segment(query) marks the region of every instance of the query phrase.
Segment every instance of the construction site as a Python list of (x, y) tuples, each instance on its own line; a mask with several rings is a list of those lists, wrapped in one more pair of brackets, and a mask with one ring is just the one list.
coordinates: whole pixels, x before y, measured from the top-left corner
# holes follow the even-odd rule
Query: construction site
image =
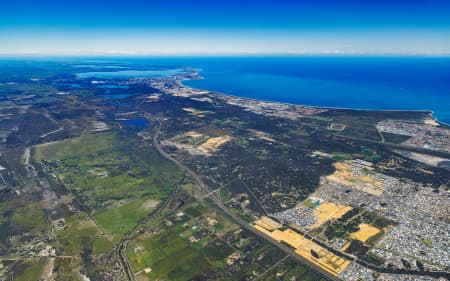
[(185, 151), (192, 155), (208, 155), (212, 154), (218, 150), (222, 146), (233, 139), (233, 137), (228, 135), (213, 136), (195, 131), (188, 131), (188, 132), (178, 135), (174, 137), (169, 141), (164, 141), (163, 144), (167, 145), (171, 145), (176, 147), (181, 150)]
[(296, 253), (311, 263), (319, 267), (332, 275), (337, 276), (349, 266), (351, 262), (344, 258), (338, 256), (312, 241), (290, 228), (282, 229), (282, 225), (278, 222), (268, 217), (262, 217), (256, 221), (251, 225), (256, 229), (280, 243), (284, 243), (294, 248)]
[(332, 174), (326, 177), (329, 180), (334, 181), (340, 184), (347, 186), (378, 196), (380, 196), (384, 191), (383, 184), (384, 186), (384, 181), (382, 177), (374, 172), (372, 167), (368, 165), (363, 164), (352, 161), (348, 161), (344, 162), (338, 162), (334, 164), (336, 171)]

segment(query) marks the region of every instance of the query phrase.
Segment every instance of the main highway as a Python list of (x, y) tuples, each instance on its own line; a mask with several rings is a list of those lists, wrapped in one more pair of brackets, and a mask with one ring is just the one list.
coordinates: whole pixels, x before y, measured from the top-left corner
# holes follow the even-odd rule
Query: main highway
[(153, 144), (160, 154), (161, 156), (174, 163), (182, 170), (188, 174), (196, 181), (200, 188), (200, 192), (202, 195), (200, 199), (204, 200), (206, 204), (212, 205), (221, 211), (242, 228), (263, 239), (269, 242), (291, 256), (300, 263), (304, 265), (314, 272), (331, 281), (342, 281), (339, 278), (331, 274), (298, 255), (293, 248), (285, 244), (279, 242), (253, 228), (248, 222), (231, 212), (222, 202), (216, 192), (210, 192), (212, 191), (204, 182), (200, 176), (188, 167), (167, 153), (163, 148), (159, 141), (159, 137), (162, 125), (162, 122), (158, 119), (152, 119), (152, 121), (156, 121), (158, 125), (155, 130), (153, 140)]

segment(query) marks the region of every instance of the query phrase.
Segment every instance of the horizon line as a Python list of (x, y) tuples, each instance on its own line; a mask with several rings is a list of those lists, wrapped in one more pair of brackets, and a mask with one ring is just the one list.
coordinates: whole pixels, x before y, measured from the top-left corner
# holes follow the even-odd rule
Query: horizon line
[(367, 57), (371, 56), (374, 57), (450, 57), (450, 52), (441, 53), (433, 52), (429, 53), (425, 52), (406, 53), (394, 52), (385, 53), (373, 52), (297, 52), (299, 53), (291, 52), (275, 52), (271, 53), (265, 52), (237, 52), (199, 53), (145, 53), (123, 52), (109, 52), (87, 53), (35, 53), (31, 52), (23, 53), (12, 53), (6, 52), (4, 53), (0, 52), (0, 58), (5, 57), (86, 57), (165, 57), (208, 57), (231, 56), (287, 56), (285, 57), (294, 56), (320, 56), (335, 57), (344, 56)]

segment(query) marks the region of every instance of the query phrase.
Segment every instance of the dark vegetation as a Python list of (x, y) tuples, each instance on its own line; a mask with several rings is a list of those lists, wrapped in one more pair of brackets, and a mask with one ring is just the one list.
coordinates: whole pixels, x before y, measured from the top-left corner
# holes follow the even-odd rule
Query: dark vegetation
[[(318, 186), (320, 177), (334, 171), (332, 164), (336, 161), (357, 158), (372, 162), (378, 167), (393, 160), (398, 166), (377, 169), (386, 174), (429, 184), (437, 188), (448, 183), (448, 170), (426, 167), (434, 173), (433, 178), (419, 170), (424, 166), (395, 154), (380, 141), (374, 124), (385, 119), (419, 120), (426, 116), (428, 112), (346, 110), (332, 109), (315, 116), (305, 116), (294, 120), (264, 116), (227, 104), (210, 94), (212, 103), (168, 95), (142, 81), (116, 89), (100, 88), (90, 79), (75, 79), (73, 67), (68, 64), (8, 61), (0, 65), (0, 83), (14, 83), (0, 86), (0, 165), (5, 168), (0, 173), (0, 255), (29, 255), (29, 251), (40, 252), (40, 245), (51, 245), (59, 254), (74, 256), (73, 260), (55, 258), (54, 273), (57, 280), (77, 280), (76, 269), (94, 280), (117, 280), (121, 273), (114, 246), (120, 239), (142, 222), (146, 222), (131, 240), (127, 255), (135, 271), (151, 265), (154, 276), (179, 281), (188, 276), (193, 280), (208, 280), (222, 278), (233, 280), (246, 280), (255, 272), (262, 275), (261, 280), (321, 280), (318, 276), (288, 257), (272, 270), (266, 271), (284, 257), (284, 252), (238, 227), (205, 204), (193, 201), (192, 183), (176, 166), (161, 157), (151, 144), (157, 118), (162, 121), (161, 140), (166, 140), (191, 130), (195, 130), (211, 137), (229, 135), (234, 138), (211, 156), (193, 156), (172, 146), (165, 149), (202, 177), (209, 187), (220, 190), (220, 194), (232, 209), (249, 221), (260, 215), (285, 210), (304, 200)], [(381, 229), (396, 223), (356, 207), (340, 219), (329, 223), (321, 230), (326, 239), (347, 238), (363, 221)], [(44, 258), (28, 261), (2, 262), (9, 280), (37, 280), (49, 259)], [(366, 252), (383, 235), (383, 231), (364, 243), (353, 240), (347, 252), (356, 255), (369, 264), (381, 266), (384, 262)], [(149, 221), (144, 221), (178, 184), (184, 187), (169, 204), (168, 211)], [(227, 266), (224, 260), (237, 249), (241, 254), (240, 262)], [(181, 109), (189, 107), (208, 112), (202, 117), (192, 115)], [(276, 141), (269, 141), (257, 137), (247, 129), (262, 131)], [(346, 125), (342, 132), (328, 130), (330, 121)], [(397, 135), (383, 134), (387, 142), (400, 143), (404, 138)], [(218, 219), (217, 227), (205, 224), (206, 214)], [(105, 71), (101, 66), (76, 68), (76, 71)], [(318, 150), (335, 155), (332, 159), (311, 155)], [(95, 132), (95, 122), (102, 122), (108, 126), (103, 132)], [(145, 102), (150, 93), (162, 94), (158, 101)], [(140, 254), (131, 247), (135, 244), (151, 250)], [(25, 165), (26, 148), (30, 148), (30, 158)], [(118, 79), (107, 82), (118, 85), (126, 81)], [(189, 236), (199, 239), (198, 243), (190, 242)], [(176, 216), (181, 210), (186, 214), (181, 218)], [(61, 228), (54, 229), (60, 219)]]

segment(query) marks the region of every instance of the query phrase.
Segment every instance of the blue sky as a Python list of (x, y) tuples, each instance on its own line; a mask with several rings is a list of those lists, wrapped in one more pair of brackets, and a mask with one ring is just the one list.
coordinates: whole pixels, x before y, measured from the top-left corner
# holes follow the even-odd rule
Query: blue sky
[(0, 54), (127, 54), (146, 55), (169, 54), (367, 54), (450, 55), (450, 1), (432, 0), (377, 1), (363, 0), (357, 1), (343, 0), (279, 1), (229, 0), (194, 1), (94, 0), (63, 1), (49, 0), (2, 0), (0, 14)]

